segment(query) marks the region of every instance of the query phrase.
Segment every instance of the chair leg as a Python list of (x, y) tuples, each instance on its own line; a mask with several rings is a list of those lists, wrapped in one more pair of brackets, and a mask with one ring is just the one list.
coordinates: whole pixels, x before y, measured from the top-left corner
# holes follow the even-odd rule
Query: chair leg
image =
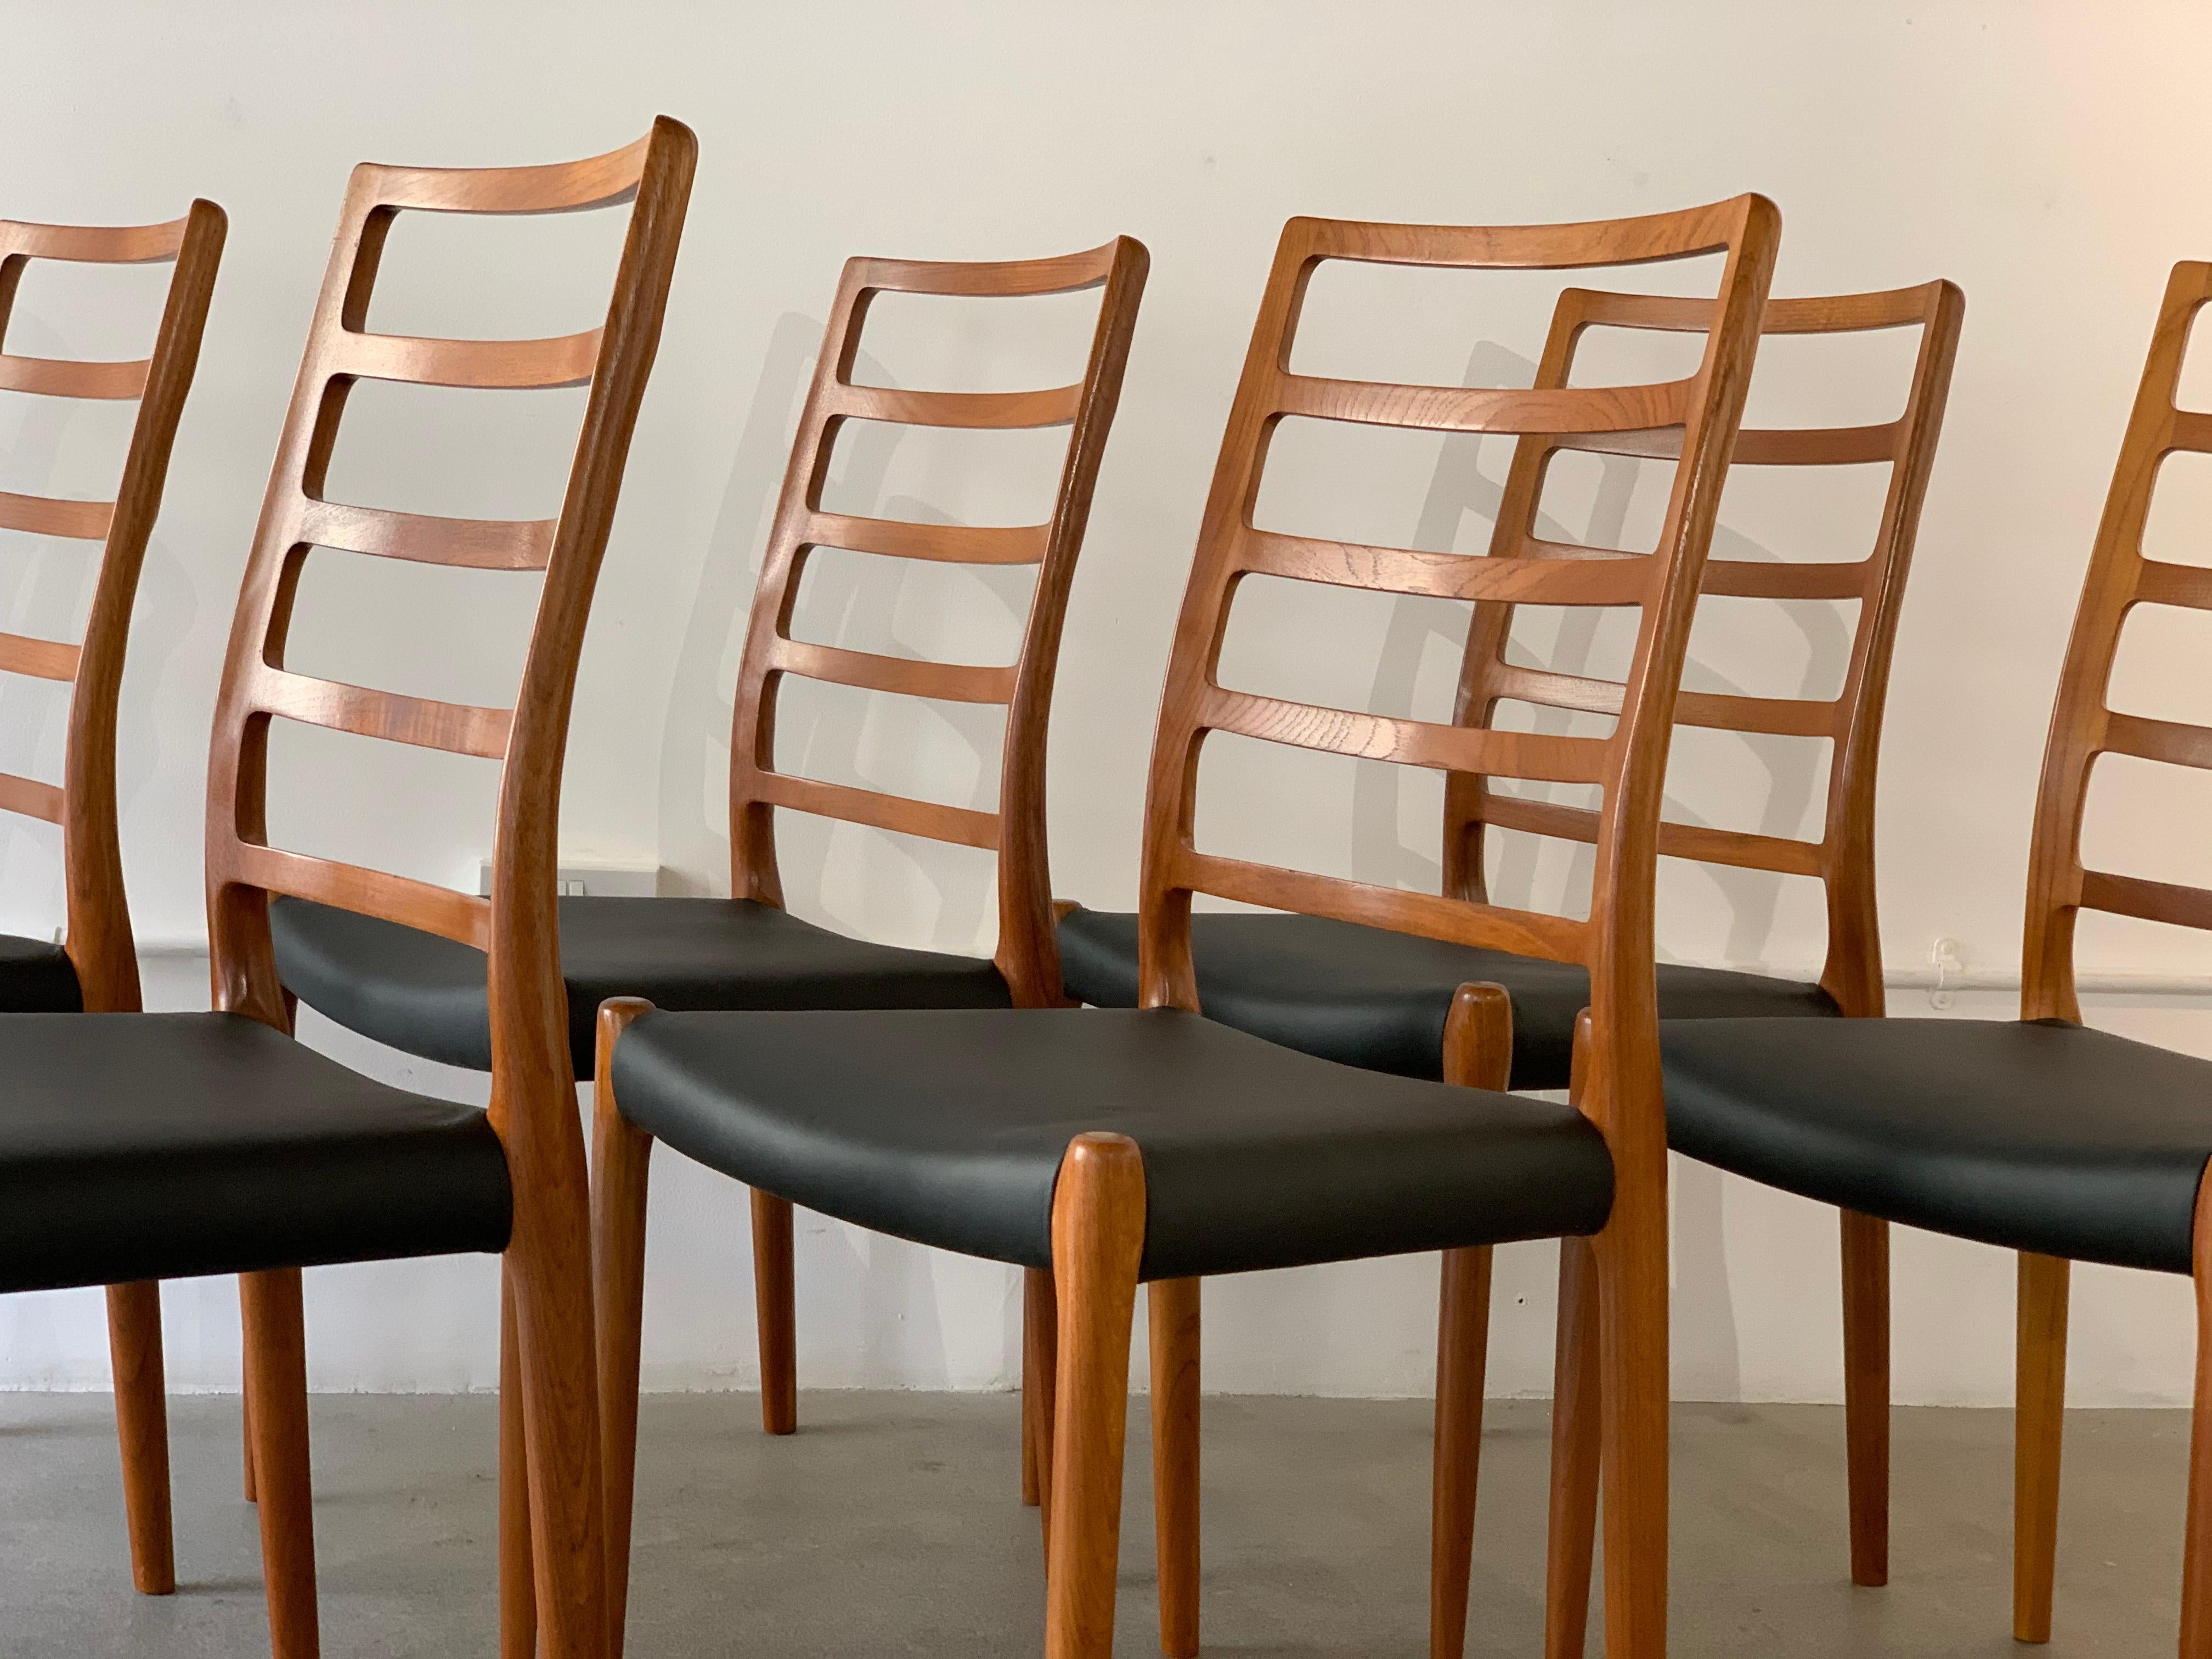
[(1200, 1282), (1197, 1278), (1154, 1281), (1148, 1287), (1152, 1455), (1162, 1651), (1171, 1659), (1191, 1659), (1198, 1653), (1200, 1569)]
[(1839, 1212), (1842, 1270), (1845, 1415), (1851, 1581), (1860, 1586), (1878, 1587), (1888, 1582), (1891, 1321), (1888, 1223), (1848, 1210)]
[(1047, 1591), (1046, 1659), (1111, 1659), (1126, 1425), (1128, 1353), (1146, 1223), (1145, 1185), (1141, 1157), (1135, 1143), (1121, 1135), (1083, 1134), (1073, 1140), (1062, 1161), (1053, 1206), (1052, 1237), (1059, 1304), (1057, 1386)]
[(137, 1590), (148, 1595), (171, 1595), (176, 1588), (171, 1509), (171, 1489), (160, 1290), (157, 1281), (142, 1281), (106, 1287), (112, 1364), (133, 1579)]
[(1462, 1659), (1465, 1640), (1482, 1425), (1492, 1259), (1490, 1247), (1471, 1247), (1443, 1252), (1440, 1287), (1432, 1487), (1430, 1659)]
[(2197, 1309), (2197, 1341), (2186, 1506), (2181, 1616), (2179, 1644), (2179, 1659), (2212, 1659), (2212, 1232), (2205, 1195), (2200, 1191), (2194, 1258), (2194, 1285)]
[[(603, 1062), (596, 1093), (592, 1214), (598, 1345), (598, 1374), (605, 1462), (610, 1659), (620, 1659), (623, 1642), (633, 1524), (649, 1165), (653, 1138), (620, 1116)], [(755, 1194), (757, 1226), (761, 1196)]]
[(241, 1275), (240, 1284), (250, 1400), (250, 1447), (258, 1488), (259, 1523), (273, 1659), (317, 1659), (319, 1643), (301, 1279), (299, 1269), (278, 1269)]
[(534, 1659), (538, 1637), (533, 1557), (530, 1526), (527, 1455), (519, 1331), (513, 1287), (502, 1272), (499, 1409), (499, 1496), (498, 1528), (499, 1650), (501, 1659)]
[(1655, 1194), (1619, 1188), (1613, 1218), (1592, 1242), (1597, 1262), (1601, 1449), (1605, 1652), (1609, 1659), (1658, 1659), (1666, 1652), (1668, 1511), (1668, 1283), (1663, 1186)]
[(2070, 1263), (2063, 1259), (2023, 1252), (2019, 1256), (2016, 1365), (2014, 1504), (2014, 1633), (2018, 1642), (2048, 1642), (2051, 1632), (2064, 1406), (2065, 1363)]
[(1545, 1659), (1582, 1659), (1585, 1650), (1599, 1495), (1601, 1433), (1595, 1263), (1589, 1240), (1571, 1237), (1561, 1240), (1548, 1523)]
[(783, 1436), (796, 1431), (795, 1296), (793, 1206), (784, 1200), (755, 1189), (750, 1197), (757, 1335), (762, 1384), (761, 1408), (763, 1431)]
[(241, 1380), (242, 1476), (242, 1492), (245, 1501), (250, 1504), (258, 1502), (258, 1487), (254, 1463), (252, 1417), (253, 1393), (252, 1366), (245, 1367)]
[(1048, 1530), (1057, 1346), (1057, 1306), (1054, 1277), (1050, 1270), (1030, 1269), (1024, 1271), (1024, 1498), (1040, 1508), (1040, 1523)]

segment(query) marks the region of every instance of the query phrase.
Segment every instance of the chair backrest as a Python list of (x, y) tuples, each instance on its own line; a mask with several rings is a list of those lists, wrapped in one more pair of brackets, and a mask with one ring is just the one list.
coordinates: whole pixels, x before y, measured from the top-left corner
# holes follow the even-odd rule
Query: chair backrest
[[(516, 1090), (566, 1103), (570, 1075), (566, 999), (559, 969), (555, 897), (559, 782), (580, 641), (644, 386), (653, 362), (696, 155), (690, 129), (663, 117), (639, 143), (586, 161), (540, 167), (453, 170), (362, 164), (353, 173), (234, 616), (211, 744), (207, 851), (215, 1005), (283, 1027), (287, 1021), (267, 926), (270, 896), (295, 895), (428, 930), (489, 951), (495, 1122), (514, 1144), (506, 1109)], [(431, 564), (544, 573), (520, 690), (511, 710), (471, 707), (325, 681), (289, 671), (283, 653), (304, 560), (316, 546)], [(337, 503), (325, 499), (325, 479), (349, 390), (362, 377), (453, 387), (590, 387), (559, 516), (539, 521), (459, 520)], [(269, 726), (276, 718), (501, 762), (490, 900), (269, 845), (265, 808)], [(537, 340), (422, 339), (369, 333), (363, 328), (383, 246), (399, 211), (545, 215), (633, 204), (605, 325), (571, 336)]]
[[(59, 824), (63, 830), (67, 924), (64, 941), (89, 1012), (128, 1012), (141, 1006), (137, 963), (121, 870), (115, 770), (118, 705), (132, 607), (149, 538), (160, 508), (174, 434), (194, 372), (227, 227), (221, 208), (197, 199), (182, 218), (156, 225), (111, 228), (0, 222), (0, 390), (85, 399), (137, 400), (138, 406), (114, 500), (106, 502), (0, 493), (0, 528), (102, 544), (93, 599), (80, 645), (0, 633), (0, 672), (71, 684), (63, 784), (58, 787), (27, 778), (0, 774), (0, 808)], [(128, 362), (40, 359), (5, 352), (5, 334), (21, 279), (31, 259), (119, 264), (170, 263), (172, 268), (160, 327), (149, 357)]]
[(2080, 1020), (2072, 951), (2081, 908), (2202, 929), (2212, 929), (2212, 890), (2083, 866), (2081, 831), (2091, 775), (2098, 756), (2110, 754), (2212, 770), (2212, 727), (2114, 712), (2106, 705), (2114, 660), (2128, 613), (2139, 604), (2212, 611), (2212, 568), (2145, 558), (2143, 535), (2162, 463), (2172, 453), (2212, 453), (2212, 413), (2180, 410), (2174, 401), (2194, 320), (2212, 292), (2212, 264), (2184, 260), (2171, 273), (2094, 546), (2059, 682), (2040, 779), (2029, 863), (2023, 963), (2022, 1018)]
[[(1047, 725), (1066, 599), (1115, 410), (1149, 261), (1144, 245), (1122, 236), (1083, 254), (1014, 263), (943, 263), (854, 258), (846, 264), (803, 411), (763, 562), (738, 680), (731, 750), (732, 891), (738, 897), (781, 906), (773, 811), (782, 808), (991, 851), (996, 855), (999, 934), (995, 959), (1019, 1006), (1048, 1006), (1060, 996), (1045, 839)], [(997, 810), (969, 809), (805, 778), (775, 769), (777, 688), (784, 675), (922, 698), (1007, 707)], [(957, 665), (799, 642), (788, 633), (809, 554), (818, 546), (955, 564), (1040, 566), (1017, 660), (1006, 667)], [(849, 419), (962, 428), (1070, 428), (1051, 517), (1041, 525), (998, 528), (915, 523), (823, 512), (821, 496), (839, 428)], [(1040, 392), (953, 392), (854, 385), (852, 376), (871, 300), (883, 291), (981, 297), (1049, 295), (1103, 289), (1085, 372), (1080, 382)]]
[[(1829, 945), (1820, 981), (1848, 1014), (1882, 1012), (1882, 967), (1875, 895), (1873, 814), (1880, 729), (1893, 643), (1918, 519), (1939, 435), (1965, 304), (1958, 287), (1942, 280), (1891, 292), (1769, 300), (1762, 335), (1830, 335), (1916, 326), (1921, 336), (1901, 415), (1873, 426), (1741, 430), (1732, 456), (1734, 466), (1817, 467), (1887, 462), (1890, 474), (1871, 553), (1856, 562), (1709, 560), (1700, 591), (1710, 597), (1859, 602), (1842, 689), (1832, 701), (1680, 691), (1674, 712), (1676, 725), (1829, 740), (1832, 746), (1821, 839), (1818, 842), (1661, 820), (1660, 854), (1820, 879), (1826, 890)], [(1462, 665), (1455, 718), (1464, 725), (1487, 726), (1501, 699), (1573, 710), (1617, 711), (1625, 691), (1620, 682), (1534, 669), (1506, 661), (1511, 605), (1478, 605)], [(1597, 840), (1599, 816), (1592, 810), (1496, 793), (1483, 776), (1455, 774), (1446, 783), (1445, 891), (1484, 898), (1483, 830), (1486, 823), (1587, 843)], [(1543, 556), (1552, 547), (1537, 535), (1537, 511), (1547, 467), (1559, 451), (1670, 459), (1680, 453), (1679, 432), (1528, 435), (1516, 446), (1491, 544), (1492, 556)], [(1578, 343), (1592, 326), (1698, 333), (1708, 327), (1711, 307), (1698, 301), (1571, 289), (1561, 295), (1537, 374), (1538, 386), (1567, 385)]]
[[(1285, 227), (1229, 420), (1170, 657), (1149, 784), (1140, 927), (1139, 1003), (1198, 1009), (1189, 941), (1190, 899), (1196, 892), (1589, 966), (1599, 1072), (1613, 1079), (1634, 1065), (1637, 1096), (1657, 1101), (1651, 906), (1659, 805), (1676, 690), (1698, 587), (1747, 385), (1779, 234), (1778, 214), (1764, 198), (1748, 195), (1704, 208), (1631, 220), (1555, 227), (1440, 228), (1293, 219)], [(1215, 672), (1232, 597), (1249, 573), (1361, 589), (1450, 598), (1639, 609), (1638, 643), (1613, 732), (1606, 738), (1542, 735), (1378, 716), (1223, 690)], [(1590, 920), (1498, 907), (1476, 899), (1399, 890), (1198, 850), (1194, 825), (1200, 745), (1209, 731), (1437, 769), (1600, 785), (1603, 793)], [(1286, 416), (1468, 433), (1605, 433), (1682, 428), (1681, 451), (1656, 551), (1645, 558), (1593, 559), (1570, 547), (1505, 560), (1346, 544), (1255, 530), (1251, 515), (1273, 431)], [(1674, 382), (1612, 386), (1479, 389), (1332, 380), (1290, 372), (1291, 344), (1310, 278), (1326, 259), (1474, 269), (1560, 269), (1676, 259), (1725, 253), (1698, 371)], [(1613, 1137), (1613, 1087), (1601, 1084), (1583, 1103)], [(1664, 1128), (1645, 1110), (1637, 1135), (1652, 1160)]]

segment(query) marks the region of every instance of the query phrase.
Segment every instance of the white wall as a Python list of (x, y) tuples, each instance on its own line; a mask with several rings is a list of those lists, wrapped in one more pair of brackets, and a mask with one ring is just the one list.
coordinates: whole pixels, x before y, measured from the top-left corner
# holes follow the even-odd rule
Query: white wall
[[(662, 861), (691, 890), (723, 890), (727, 689), (760, 537), (836, 265), (849, 252), (988, 258), (1066, 251), (1127, 231), (1150, 243), (1155, 268), (1070, 622), (1053, 741), (1055, 890), (1099, 904), (1129, 901), (1151, 708), (1211, 461), (1275, 231), (1291, 212), (1448, 222), (1565, 219), (1652, 210), (1759, 188), (1784, 210), (1778, 293), (1843, 290), (1952, 276), (1969, 295), (1966, 341), (1899, 651), (1881, 818), (1888, 958), (1909, 970), (1947, 937), (1984, 973), (2014, 961), (2028, 811), (2052, 675), (2154, 304), (2170, 262), (2212, 252), (2195, 70), (2212, 46), (2212, 15), (2190, 7), (1376, 4), (280, 7), (15, 8), (0, 213), (108, 222), (171, 216), (196, 192), (229, 210), (233, 235), (143, 592), (124, 715), (126, 859), (142, 939), (182, 950), (202, 938), (198, 836), (205, 736), (228, 611), (349, 163), (359, 159), (480, 163), (569, 157), (623, 142), (663, 110), (697, 128), (702, 161), (666, 334), (586, 650), (562, 820), (569, 855)], [(1700, 1396), (1826, 1397), (1836, 1376), (1831, 1230), (1803, 1206), (1687, 1170), (1680, 1187), (1680, 1386)], [(801, 1237), (809, 1378), (989, 1387), (1012, 1359), (1007, 1275), (823, 1226)], [(308, 669), (472, 701), (501, 702), (527, 618), (528, 579), (387, 568), (331, 555), (309, 581), (295, 656)], [(1413, 1391), (1429, 1364), (1426, 1263), (1361, 1267), (1214, 1286), (1208, 1375), (1219, 1387)], [(359, 398), (333, 478), (353, 500), (489, 516), (550, 512), (574, 398), (408, 392)], [(467, 885), (488, 839), (489, 768), (332, 739), (279, 745), (276, 831), (292, 843)], [(566, 219), (537, 225), (402, 224), (376, 325), (412, 331), (552, 332), (590, 321), (619, 227)], [(1434, 781), (1227, 757), (1210, 778), (1209, 838), (1313, 866), (1418, 885), (1435, 878)], [(489, 1380), (489, 1274), (477, 1263), (319, 1273), (316, 1374), (329, 1387), (440, 1387)], [(1295, 596), (1255, 605), (1271, 636), (1231, 644), (1236, 672), (1350, 706), (1431, 712), (1452, 672), (1450, 606)], [(1381, 373), (1498, 381), (1527, 373), (1548, 301), (1534, 283), (1389, 280), (1319, 294), (1313, 343)], [(750, 1302), (739, 1214), (726, 1190), (668, 1169), (659, 1182), (648, 1381), (675, 1387), (744, 1382)], [(990, 935), (985, 872), (968, 855), (800, 828), (786, 865), (794, 908), (873, 935), (966, 948)], [(1479, 547), (1504, 457), (1495, 447), (1378, 439), (1302, 459), (1280, 511), (1358, 514), (1380, 539)], [(2007, 1265), (1992, 1253), (1917, 1239), (1899, 1249), (1899, 1395), (1949, 1401), (2004, 1396)], [(822, 707), (793, 733), (810, 768), (957, 799), (988, 799), (994, 730), (933, 713)], [(809, 621), (843, 641), (981, 659), (1004, 645), (1019, 588), (836, 574), (807, 599)], [(2188, 1330), (2176, 1286), (2094, 1273), (2075, 1300), (2080, 1399), (2172, 1399), (2184, 1386)], [(1805, 969), (1821, 948), (1811, 895), (1737, 872), (1670, 878), (1662, 939), (1677, 957)], [(978, 522), (1021, 508), (1018, 443), (973, 483), (965, 450), (910, 437), (860, 447), (839, 470), (850, 498), (886, 512)], [(881, 373), (908, 384), (1041, 384), (1066, 357), (1074, 311), (1042, 305), (1000, 332), (964, 315), (941, 350), (899, 322), (874, 349)], [(1820, 758), (1734, 738), (1683, 746), (1673, 780), (1681, 812), (1790, 832), (1817, 801)], [(2212, 946), (2194, 936), (2116, 926), (2085, 929), (2084, 966), (2167, 988), (2096, 1002), (2094, 1018), (2212, 1051), (2196, 990)], [(1843, 621), (1716, 617), (1699, 635), (1692, 684), (1803, 690), (1834, 672)], [(2121, 776), (2093, 808), (2093, 845), (2145, 874), (2212, 880), (2190, 787)], [(0, 409), (0, 488), (100, 494), (118, 429), (91, 415)], [(1866, 490), (1838, 479), (1833, 495), (1731, 492), (1724, 553), (1817, 557), (1863, 544)], [(0, 1304), (0, 1382), (91, 1384), (101, 1376), (96, 1297)], [(1777, 353), (1753, 407), (1777, 420), (1880, 418), (1899, 364), (1877, 343), (1834, 363)], [(1540, 1391), (1549, 1341), (1547, 1252), (1519, 1249), (1500, 1267), (1496, 1387)], [(95, 303), (148, 295), (122, 281), (80, 301), (31, 280), (11, 348), (119, 356), (137, 348)], [(2200, 719), (2212, 710), (2187, 617), (2130, 639), (2120, 701)], [(87, 598), (67, 554), (0, 546), (0, 627), (59, 634)], [(45, 933), (59, 920), (52, 838), (35, 825), (0, 833), (0, 927)], [(235, 1376), (228, 1286), (172, 1291), (173, 1367), (193, 1386)], [(53, 772), (58, 709), (14, 684), (0, 690), (0, 765)], [(1601, 467), (1547, 505), (1575, 530), (1650, 500)], [(2212, 500), (2193, 472), (2153, 531), (2175, 557), (2212, 525)], [(1574, 861), (1513, 855), (1501, 878), (1542, 902), (1572, 892)], [(164, 957), (155, 980), (178, 1006), (199, 994), (191, 959)], [(1607, 641), (1536, 637), (1537, 648), (1597, 661)]]

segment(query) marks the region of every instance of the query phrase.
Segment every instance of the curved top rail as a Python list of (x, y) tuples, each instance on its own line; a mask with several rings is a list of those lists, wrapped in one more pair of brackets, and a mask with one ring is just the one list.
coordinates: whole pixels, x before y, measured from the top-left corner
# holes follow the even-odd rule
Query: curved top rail
[(425, 167), (364, 162), (355, 167), (354, 179), (379, 205), (402, 210), (500, 215), (543, 215), (588, 210), (627, 204), (635, 198), (650, 148), (664, 126), (674, 128), (681, 125), (661, 116), (646, 137), (599, 155), (563, 163), (472, 168)]
[(117, 227), (53, 224), (17, 221), (0, 221), (0, 255), (22, 255), (64, 262), (97, 264), (154, 264), (175, 258), (182, 248), (191, 216), (188, 216), (155, 224)]
[(1771, 201), (1754, 192), (1704, 206), (1632, 218), (1551, 225), (1489, 227), (1422, 225), (1294, 217), (1285, 226), (1282, 251), (1291, 258), (1459, 268), (1553, 269), (1624, 266), (1722, 252), (1739, 244), (1755, 224), (1768, 236), (1778, 234), (1779, 214)]
[(1119, 238), (1097, 247), (1071, 254), (1022, 260), (963, 262), (910, 260), (860, 256), (848, 260), (848, 279), (866, 290), (983, 297), (1038, 295), (1082, 291), (1104, 283), (1127, 238)]

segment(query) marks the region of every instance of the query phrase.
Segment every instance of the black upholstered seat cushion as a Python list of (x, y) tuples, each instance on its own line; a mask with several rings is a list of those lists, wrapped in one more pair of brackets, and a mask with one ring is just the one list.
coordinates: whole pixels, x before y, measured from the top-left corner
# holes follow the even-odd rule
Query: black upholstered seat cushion
[(0, 1015), (0, 1292), (504, 1248), (511, 1223), (511, 1196), (503, 1150), (481, 1111), (394, 1089), (344, 1068), (257, 1021), (227, 1013)]
[[(818, 927), (775, 908), (744, 900), (574, 896), (558, 902), (574, 1062), (580, 1078), (592, 1073), (597, 1006), (611, 996), (641, 996), (669, 1010), (748, 1009), (1006, 1007), (1011, 1000), (1004, 980), (989, 960), (873, 944)], [(491, 1067), (485, 955), (468, 945), (357, 913), (286, 896), (271, 902), (270, 917), (280, 977), (303, 1002), (349, 1030), (422, 1058), (482, 1071)]]
[(647, 1014), (630, 1025), (614, 1054), (616, 1097), (625, 1116), (686, 1154), (758, 1188), (871, 1229), (978, 1256), (1042, 1267), (1050, 1263), (1050, 1206), (1058, 1164), (1072, 1138), (1088, 1130), (1128, 1134), (1144, 1154), (1148, 1216), (1142, 1273), (1149, 1279), (1218, 1273), (1597, 1231), (1611, 1208), (1611, 1162), (1600, 1134), (1569, 1106), (1349, 1068), (1283, 1048), (1183, 1012), (1072, 1010)]
[[(1569, 1084), (1574, 1024), (1589, 1001), (1588, 975), (1582, 967), (1297, 914), (1207, 914), (1192, 917), (1193, 954), (1201, 1006), (1206, 1016), (1276, 1042), (1353, 1066), (1423, 1079), (1441, 1078), (1443, 1032), (1454, 992), (1463, 981), (1486, 981), (1504, 986), (1513, 1006), (1514, 1048), (1510, 1085), (1516, 1089), (1565, 1088)], [(1839, 1010), (1819, 986), (1736, 971), (1662, 963), (1656, 973), (1662, 1018), (1832, 1016)], [(1070, 996), (1098, 1007), (1131, 1007), (1137, 1000), (1137, 916), (1077, 908), (1062, 920), (1058, 933), (1065, 986)]]
[(82, 1009), (81, 988), (72, 963), (61, 945), (27, 938), (0, 934), (0, 1012), (75, 1012)]
[(1670, 1139), (1678, 1151), (1770, 1185), (1863, 1212), (1980, 1242), (2072, 1259), (2188, 1273), (2196, 1191), (2212, 1147), (2212, 1062), (2068, 1024), (1890, 1018), (1796, 1021), (1734, 1020), (1666, 1022), (1662, 1028)]

